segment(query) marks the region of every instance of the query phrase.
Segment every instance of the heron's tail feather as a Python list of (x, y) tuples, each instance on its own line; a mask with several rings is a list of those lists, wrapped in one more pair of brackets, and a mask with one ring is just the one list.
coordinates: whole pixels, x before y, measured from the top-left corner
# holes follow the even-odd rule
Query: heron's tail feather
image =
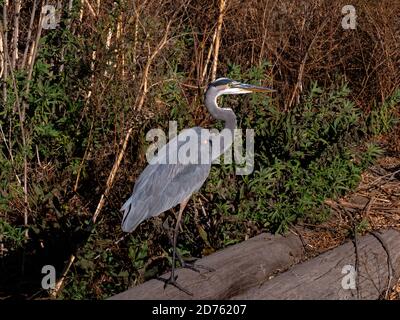
[(121, 227), (124, 232), (131, 232), (144, 220), (146, 215), (144, 206), (141, 201), (136, 202), (132, 195), (124, 204), (120, 209), (123, 213), (123, 217)]

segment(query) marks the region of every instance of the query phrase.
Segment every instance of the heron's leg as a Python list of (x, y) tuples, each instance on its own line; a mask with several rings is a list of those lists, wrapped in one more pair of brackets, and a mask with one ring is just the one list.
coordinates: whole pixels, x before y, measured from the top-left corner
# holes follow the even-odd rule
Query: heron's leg
[[(176, 259), (179, 260), (181, 267), (190, 269), (196, 272), (200, 272), (199, 268), (200, 269), (204, 269), (210, 272), (215, 271), (215, 269), (205, 266), (194, 263), (199, 259), (195, 257), (191, 257), (188, 259), (183, 259), (183, 258), (177, 249), (175, 252)], [(173, 236), (172, 231), (170, 235), (169, 233), (170, 229), (166, 226), (164, 226), (164, 228), (167, 232), (168, 237), (170, 242), (170, 245), (173, 246)]]
[[(182, 268), (187, 268), (199, 273), (201, 271), (198, 269), (203, 269), (208, 271), (211, 272), (216, 270), (214, 269), (206, 266), (200, 265), (195, 263), (198, 258), (192, 257), (188, 259), (184, 260), (183, 258), (178, 251), (175, 246), (175, 258), (179, 261)], [(163, 225), (164, 230), (165, 229), (169, 239), (171, 246), (173, 246), (174, 248), (174, 232), (175, 228), (173, 229), (169, 227), (166, 220)], [(178, 230), (182, 230), (182, 224), (181, 223)], [(174, 216), (178, 219), (178, 214)]]
[(170, 284), (189, 295), (193, 295), (192, 293), (182, 287), (176, 282), (177, 278), (177, 276), (175, 276), (175, 270), (177, 251), (176, 253), (177, 237), (179, 232), (179, 228), (182, 216), (182, 214), (189, 200), (189, 198), (185, 200), (180, 204), (180, 208), (176, 223), (173, 234), (173, 246), (172, 265), (171, 274), (169, 278), (168, 279), (160, 278), (158, 279), (164, 281), (165, 285), (164, 286), (164, 290), (168, 283), (169, 284)]
[(186, 199), (180, 204), (180, 208), (175, 227), (173, 235), (173, 251), (172, 262), (172, 266), (171, 275), (173, 279), (175, 270), (177, 253), (176, 251), (177, 239), (179, 233), (179, 229), (182, 216), (184, 210), (189, 200), (190, 199)]
[(195, 262), (199, 259), (198, 258), (192, 257), (189, 259), (185, 261), (180, 254), (176, 251), (176, 256), (180, 262), (182, 268), (187, 268), (199, 273), (200, 273), (200, 270), (198, 269), (203, 269), (209, 271), (207, 272), (211, 272), (215, 271), (215, 269), (205, 266), (197, 264), (195, 266)]

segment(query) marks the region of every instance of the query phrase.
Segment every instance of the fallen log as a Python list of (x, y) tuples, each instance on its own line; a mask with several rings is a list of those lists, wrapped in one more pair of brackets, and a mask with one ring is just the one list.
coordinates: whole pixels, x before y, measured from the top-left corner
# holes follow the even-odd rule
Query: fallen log
[[(400, 276), (400, 232), (393, 229), (389, 229), (379, 233), (369, 234), (360, 238), (357, 242), (357, 255), (355, 245), (350, 241), (319, 256), (296, 266), (259, 286), (255, 286), (244, 293), (235, 296), (234, 299), (376, 299), (385, 298), (391, 288)], [(358, 264), (357, 274), (354, 272)]]
[[(200, 274), (187, 269), (177, 269), (178, 281), (181, 286), (192, 292), (192, 297), (172, 286), (167, 286), (164, 291), (164, 282), (153, 279), (110, 298), (111, 299), (268, 299), (378, 299), (384, 296), (400, 274), (400, 232), (392, 229), (374, 234), (369, 234), (358, 239), (357, 244), (357, 251), (354, 242), (349, 241), (314, 258), (296, 265), (304, 256), (303, 246), (298, 236), (290, 235), (286, 237), (263, 234), (198, 260), (198, 264), (216, 269), (212, 272), (202, 271)], [(358, 278), (354, 271), (358, 270)], [(283, 272), (273, 277), (277, 272)], [(165, 278), (170, 274), (162, 276)]]
[[(198, 273), (188, 269), (177, 269), (178, 283), (194, 295), (190, 296), (170, 285), (164, 289), (164, 283), (158, 279), (153, 279), (110, 298), (123, 300), (136, 299), (227, 299), (267, 280), (271, 274), (277, 271), (283, 271), (301, 260), (303, 256), (303, 246), (298, 236), (292, 234), (287, 236), (262, 234), (248, 240), (207, 256), (197, 261), (196, 264), (205, 266), (216, 270), (211, 272), (202, 270)], [(166, 279), (169, 273), (162, 276)]]

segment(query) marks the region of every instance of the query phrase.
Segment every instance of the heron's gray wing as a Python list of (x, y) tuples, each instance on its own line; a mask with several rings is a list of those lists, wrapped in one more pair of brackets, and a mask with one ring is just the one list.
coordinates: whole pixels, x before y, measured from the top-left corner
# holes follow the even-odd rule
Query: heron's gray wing
[[(210, 155), (210, 145), (206, 142), (197, 140), (204, 137), (201, 133), (204, 129), (197, 127), (182, 132), (179, 136), (172, 140), (159, 151), (158, 161), (152, 160), (139, 177), (136, 182), (132, 195), (125, 203), (121, 209), (124, 213), (122, 224), (122, 229), (127, 232), (133, 231), (142, 221), (152, 216), (156, 216), (189, 198), (192, 193), (200, 189), (207, 177), (209, 173), (211, 165), (211, 160), (202, 165), (198, 160), (196, 163), (181, 163), (169, 164), (169, 152), (177, 152), (182, 147), (186, 149), (189, 146), (193, 146), (195, 141), (201, 142), (197, 144), (196, 143), (199, 159), (204, 155)], [(192, 138), (187, 141), (186, 137)]]
[(144, 220), (151, 217), (156, 216), (184, 201), (201, 188), (209, 174), (211, 164), (157, 164), (150, 165), (144, 170), (135, 186), (133, 194), (125, 203), (121, 209), (124, 213), (122, 224), (123, 231), (128, 232), (132, 231)]

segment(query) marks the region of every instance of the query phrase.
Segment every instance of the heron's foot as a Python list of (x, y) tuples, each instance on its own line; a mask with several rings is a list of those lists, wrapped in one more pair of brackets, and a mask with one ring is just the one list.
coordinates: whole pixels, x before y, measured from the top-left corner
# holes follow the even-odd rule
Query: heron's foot
[(159, 280), (164, 282), (164, 291), (167, 286), (167, 285), (171, 285), (175, 287), (188, 295), (193, 296), (193, 293), (192, 293), (178, 284), (176, 280), (177, 280), (178, 276), (173, 276), (173, 274), (171, 274), (171, 276), (167, 279), (160, 277), (156, 278)]

